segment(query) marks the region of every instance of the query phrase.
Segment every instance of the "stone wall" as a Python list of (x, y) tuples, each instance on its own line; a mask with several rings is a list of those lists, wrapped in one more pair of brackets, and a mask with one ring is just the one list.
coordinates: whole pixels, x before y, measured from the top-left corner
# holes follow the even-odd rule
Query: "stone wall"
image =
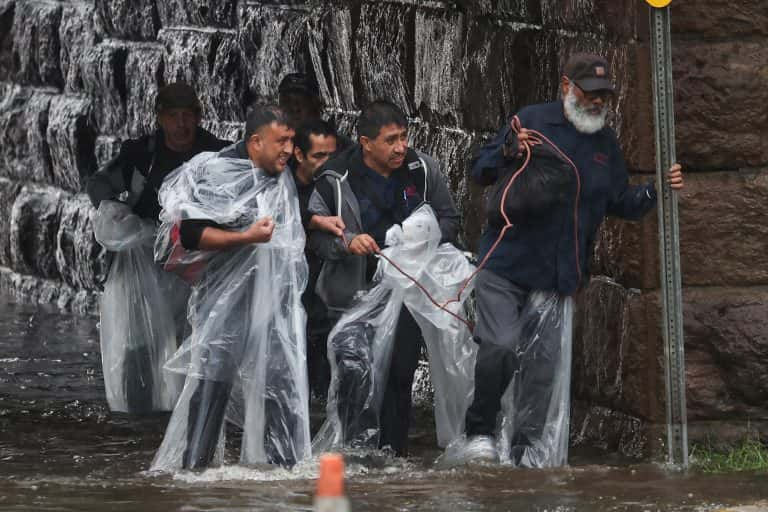
[[(737, 2), (695, 0), (672, 3), (673, 55), (678, 160), (687, 168), (686, 187), (679, 197), (688, 412), (693, 440), (709, 434), (725, 439), (740, 435), (747, 426), (765, 432), (768, 418), (768, 296), (768, 253), (765, 249), (768, 238), (768, 98), (762, 84), (768, 72), (768, 6), (759, 0)], [(575, 370), (576, 397), (639, 418), (651, 424), (663, 424), (665, 418), (657, 217), (653, 214), (640, 224), (608, 220), (595, 255), (599, 272), (618, 282), (594, 280), (584, 296), (576, 350), (580, 353)], [(635, 171), (651, 170), (653, 152), (635, 159)], [(637, 147), (651, 152), (652, 146), (641, 143)]]
[[(613, 119), (633, 172), (640, 181), (654, 170), (647, 8), (642, 0), (338, 0), (329, 2), (286, 0), (96, 0), (90, 1), (0, 0), (0, 288), (32, 301), (53, 301), (79, 311), (92, 312), (105, 271), (105, 255), (92, 238), (89, 203), (82, 192), (85, 178), (117, 151), (119, 141), (153, 129), (153, 98), (160, 84), (181, 79), (195, 85), (203, 103), (204, 125), (222, 137), (237, 138), (248, 103), (275, 99), (277, 84), (285, 73), (298, 70), (316, 75), (328, 113), (343, 131), (353, 135), (358, 108), (368, 101), (382, 96), (399, 104), (410, 115), (412, 144), (441, 158), (447, 178), (464, 215), (464, 241), (473, 248), (482, 227), (482, 191), (467, 181), (467, 163), (471, 153), (522, 105), (555, 98), (560, 67), (570, 51), (585, 50), (604, 53), (616, 69), (618, 93)], [(766, 418), (768, 384), (759, 370), (768, 359), (765, 335), (767, 267), (763, 248), (765, 176), (759, 172), (767, 159), (765, 78), (767, 15), (760, 0), (739, 2), (691, 0), (673, 2), (676, 93), (679, 157), (691, 173), (681, 200), (682, 243), (686, 309), (690, 417), (696, 420)], [(658, 305), (658, 263), (655, 218), (636, 224), (609, 221), (597, 247), (593, 267), (598, 275), (580, 298), (575, 353), (576, 441), (600, 438), (607, 446), (633, 452), (643, 448), (643, 425), (663, 422), (663, 381)]]

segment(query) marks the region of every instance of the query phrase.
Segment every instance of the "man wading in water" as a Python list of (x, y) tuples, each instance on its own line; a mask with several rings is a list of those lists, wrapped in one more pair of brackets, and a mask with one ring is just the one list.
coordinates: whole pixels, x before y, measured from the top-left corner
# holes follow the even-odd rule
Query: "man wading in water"
[[(177, 340), (179, 344), (186, 324), (186, 302), (183, 297), (169, 297), (167, 293), (188, 294), (183, 285), (149, 294), (146, 289), (152, 282), (147, 275), (118, 275), (114, 273), (161, 273), (152, 260), (150, 241), (144, 270), (138, 271), (136, 259), (130, 262), (115, 256), (101, 310), (102, 320), (101, 335), (105, 382), (111, 410), (138, 414), (170, 409), (177, 396), (165, 396), (164, 385), (156, 380), (162, 376), (163, 354), (176, 349), (176, 342), (165, 348), (164, 324), (176, 321)], [(148, 225), (157, 224), (159, 212), (158, 191), (165, 177), (173, 170), (197, 154), (206, 151), (217, 151), (230, 144), (200, 127), (201, 107), (194, 90), (188, 85), (176, 82), (163, 87), (156, 96), (155, 108), (158, 128), (154, 133), (123, 142), (118, 155), (88, 179), (86, 191), (97, 210), (103, 201), (118, 201), (125, 193), (124, 204), (111, 204), (109, 212), (114, 215), (107, 224), (111, 243), (100, 240), (108, 249), (127, 251), (130, 243), (127, 239), (113, 239), (121, 230), (113, 227), (131, 225), (130, 215), (138, 217), (132, 225), (141, 226), (141, 218)], [(154, 283), (169, 282), (170, 276), (157, 276)], [(138, 292), (143, 297), (130, 299), (130, 291)], [(135, 233), (122, 230), (124, 234), (135, 238)], [(133, 303), (143, 310), (130, 310)], [(162, 300), (163, 304), (150, 303), (155, 299)], [(135, 253), (137, 259), (144, 254)], [(144, 330), (139, 324), (147, 324)]]
[[(489, 223), (480, 243), (479, 258), (486, 263), (476, 278), (477, 319), (473, 335), (480, 346), (476, 364), (474, 401), (466, 415), (467, 441), (463, 459), (510, 460), (513, 464), (534, 467), (566, 464), (570, 383), (570, 298), (588, 280), (588, 265), (598, 227), (608, 215), (637, 221), (656, 205), (656, 188), (653, 182), (638, 186), (629, 185), (626, 165), (614, 131), (604, 123), (614, 92), (607, 61), (597, 55), (575, 54), (567, 61), (561, 81), (562, 100), (525, 107), (518, 114), (520, 129), (504, 126), (495, 138), (483, 148), (473, 162), (471, 176), (480, 185), (489, 186), (504, 178), (504, 171), (521, 167), (520, 153), (525, 154), (526, 144), (541, 142), (533, 148), (533, 163), (542, 149), (558, 154), (539, 134), (550, 140), (568, 158), (556, 157), (564, 173), (575, 173), (572, 191), (558, 203), (547, 205), (544, 211), (507, 229), (499, 223)], [(676, 191), (684, 187), (681, 167), (675, 164), (668, 172), (669, 185)], [(496, 440), (498, 412), (511, 412), (504, 422), (506, 444)]]

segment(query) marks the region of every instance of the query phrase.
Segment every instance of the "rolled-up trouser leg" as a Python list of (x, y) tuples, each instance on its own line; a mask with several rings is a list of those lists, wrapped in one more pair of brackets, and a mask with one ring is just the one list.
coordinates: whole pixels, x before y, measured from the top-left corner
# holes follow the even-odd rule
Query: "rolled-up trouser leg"
[(497, 416), (501, 408), (501, 398), (518, 367), (517, 349), (520, 338), (522, 309), (528, 295), (527, 291), (504, 278), (487, 270), (481, 270), (476, 278), (475, 291), (477, 317), (473, 336), (479, 345), (475, 369), (475, 388), (473, 401), (467, 412), (466, 419), (466, 428), (468, 436), (481, 435), (491, 435), (495, 432)]
[(345, 443), (351, 444), (372, 441), (366, 438), (367, 432), (377, 429), (378, 419), (371, 398), (373, 391), (373, 365), (372, 344), (375, 330), (368, 324), (363, 322), (353, 322), (335, 334), (331, 342), (338, 373), (337, 409), (343, 432)]
[(132, 349), (126, 349), (123, 372), (124, 386), (129, 413), (136, 414), (145, 414), (154, 411), (153, 393), (154, 381), (152, 363), (150, 356), (150, 348), (144, 344)]
[(204, 380), (187, 377), (196, 381), (196, 387), (190, 399), (187, 433), (187, 446), (183, 455), (182, 468), (187, 469), (193, 469), (204, 468), (210, 465), (214, 458), (225, 416), (227, 405), (232, 387), (232, 383), (209, 380)]
[(412, 389), (415, 371), (417, 367), (423, 344), (423, 339), (420, 328), (406, 307), (402, 307), (395, 333), (395, 337), (390, 367), (383, 400), (381, 407), (381, 426), (380, 447), (390, 446), (398, 456), (407, 456), (408, 438), (412, 401)]

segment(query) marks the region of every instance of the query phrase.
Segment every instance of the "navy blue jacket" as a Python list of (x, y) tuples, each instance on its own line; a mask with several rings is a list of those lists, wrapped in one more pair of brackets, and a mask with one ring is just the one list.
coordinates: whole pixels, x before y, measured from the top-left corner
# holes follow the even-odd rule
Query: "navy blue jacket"
[[(518, 114), (523, 127), (541, 132), (563, 151), (577, 167), (581, 184), (577, 209), (573, 202), (554, 209), (547, 215), (528, 223), (512, 226), (487, 261), (485, 268), (525, 288), (533, 290), (555, 290), (564, 295), (574, 294), (590, 271), (588, 267), (598, 228), (607, 215), (633, 220), (638, 220), (656, 205), (656, 192), (653, 182), (640, 186), (630, 186), (625, 162), (614, 132), (609, 126), (592, 135), (580, 133), (564, 116), (562, 101), (524, 107)], [(511, 128), (507, 125), (501, 129), (491, 142), (482, 147), (472, 164), (471, 177), (480, 185), (491, 185), (499, 178), (499, 169), (509, 164), (501, 151)], [(489, 226), (481, 238), (479, 256), (482, 261), (502, 231)]]

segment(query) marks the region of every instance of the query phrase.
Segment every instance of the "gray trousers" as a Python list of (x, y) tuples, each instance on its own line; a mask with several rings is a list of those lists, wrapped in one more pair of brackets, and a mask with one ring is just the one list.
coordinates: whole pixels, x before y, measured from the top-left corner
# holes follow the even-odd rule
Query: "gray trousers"
[(474, 400), (466, 415), (467, 435), (494, 435), (497, 429), (497, 418), (501, 408), (501, 399), (513, 378), (515, 383), (513, 392), (514, 408), (513, 426), (514, 438), (510, 440), (512, 446), (527, 446), (541, 437), (546, 421), (561, 354), (562, 322), (549, 322), (548, 317), (530, 299), (531, 293), (489, 270), (483, 270), (478, 274), (475, 288), (477, 312), (474, 336), (479, 348), (476, 364)]

